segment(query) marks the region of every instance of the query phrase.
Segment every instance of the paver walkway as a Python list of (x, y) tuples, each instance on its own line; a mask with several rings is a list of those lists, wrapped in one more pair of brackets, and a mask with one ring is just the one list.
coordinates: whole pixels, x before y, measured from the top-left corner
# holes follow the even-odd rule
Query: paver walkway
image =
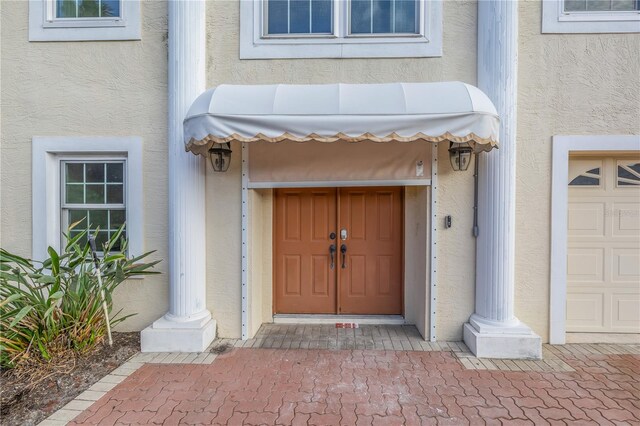
[(640, 356), (633, 354), (600, 354), (589, 351), (556, 351), (556, 357), (572, 367), (575, 371), (507, 371), (475, 370), (466, 368), (452, 351), (399, 351), (236, 348), (218, 356), (211, 365), (145, 364), (77, 417), (71, 424), (220, 424), (349, 425), (372, 424), (410, 425), (427, 424), (569, 424), (640, 425)]

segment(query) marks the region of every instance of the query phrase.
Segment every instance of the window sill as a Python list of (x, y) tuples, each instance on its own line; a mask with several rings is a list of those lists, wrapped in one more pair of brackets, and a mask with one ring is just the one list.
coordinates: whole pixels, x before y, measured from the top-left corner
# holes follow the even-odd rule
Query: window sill
[(278, 59), (331, 58), (389, 58), (412, 57), (437, 57), (442, 56), (442, 45), (428, 40), (424, 37), (410, 37), (405, 38), (393, 37), (384, 38), (380, 37), (373, 40), (357, 40), (353, 39), (343, 40), (334, 40), (330, 43), (317, 39), (262, 39), (257, 42), (241, 42), (240, 49), (240, 59)]

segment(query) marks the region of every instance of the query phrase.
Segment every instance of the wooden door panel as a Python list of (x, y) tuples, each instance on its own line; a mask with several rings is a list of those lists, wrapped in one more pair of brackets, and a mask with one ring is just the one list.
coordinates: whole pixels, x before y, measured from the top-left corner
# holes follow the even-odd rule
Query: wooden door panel
[(336, 283), (335, 269), (330, 269), (329, 247), (332, 242), (329, 238), (330, 232), (336, 232), (336, 189), (279, 189), (275, 191), (274, 238), (275, 263), (274, 286), (274, 313), (336, 313)]
[(342, 188), (339, 193), (339, 229), (347, 229), (347, 240), (338, 242), (347, 246), (345, 268), (339, 268), (339, 313), (348, 314), (402, 314), (403, 276), (403, 210), (402, 187), (384, 187), (382, 188)]

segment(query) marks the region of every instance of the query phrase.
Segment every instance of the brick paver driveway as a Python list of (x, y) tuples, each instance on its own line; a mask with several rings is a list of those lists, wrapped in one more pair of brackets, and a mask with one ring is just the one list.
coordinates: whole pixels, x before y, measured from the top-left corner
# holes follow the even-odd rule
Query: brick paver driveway
[(469, 370), (450, 352), (418, 352), (414, 351), (250, 349), (240, 348), (219, 356), (211, 365), (184, 365), (146, 364), (77, 417), (72, 424), (251, 424), (318, 425), (341, 424), (349, 425), (372, 424), (410, 425), (427, 424), (630, 424), (640, 425), (640, 355), (564, 354), (563, 358), (576, 372), (533, 372)]

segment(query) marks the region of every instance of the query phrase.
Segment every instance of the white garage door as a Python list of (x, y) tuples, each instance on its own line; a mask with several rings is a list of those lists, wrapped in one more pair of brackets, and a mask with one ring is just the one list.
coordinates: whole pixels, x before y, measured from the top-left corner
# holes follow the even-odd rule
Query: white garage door
[(640, 333), (640, 157), (581, 157), (571, 158), (569, 168), (567, 307), (566, 331), (574, 332)]

